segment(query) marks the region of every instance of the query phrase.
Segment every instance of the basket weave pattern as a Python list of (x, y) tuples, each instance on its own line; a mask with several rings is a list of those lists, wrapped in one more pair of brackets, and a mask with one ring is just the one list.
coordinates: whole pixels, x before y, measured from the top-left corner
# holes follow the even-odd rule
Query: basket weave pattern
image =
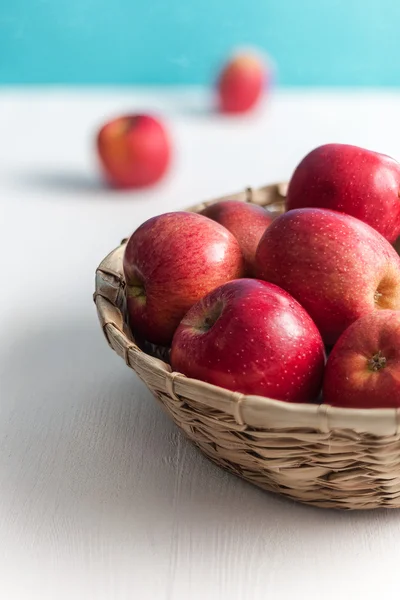
[[(125, 284), (122, 267), (124, 247), (124, 243), (105, 258), (97, 269), (95, 299), (99, 319), (109, 345), (144, 382), (174, 421), (197, 446), (213, 461), (239, 476), (266, 490), (280, 493), (305, 503), (327, 508), (366, 509), (380, 507), (400, 507), (400, 411), (395, 409), (353, 410), (313, 404), (292, 404), (256, 396), (248, 396), (187, 378), (180, 374), (171, 372), (171, 366), (161, 359), (143, 352), (136, 343), (126, 322)], [(285, 185), (277, 184), (232, 195), (228, 198), (255, 203), (281, 211), (283, 205)], [(207, 203), (188, 209), (196, 212), (204, 208)]]

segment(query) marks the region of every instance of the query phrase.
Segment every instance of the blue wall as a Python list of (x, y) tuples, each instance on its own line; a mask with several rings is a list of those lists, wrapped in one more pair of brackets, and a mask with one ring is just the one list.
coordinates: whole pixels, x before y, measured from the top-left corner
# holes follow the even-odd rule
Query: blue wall
[(220, 61), (237, 45), (253, 45), (266, 50), (273, 56), (278, 66), (279, 83), (286, 85), (400, 85), (400, 0), (0, 0), (0, 83), (144, 84), (204, 83), (209, 81)]

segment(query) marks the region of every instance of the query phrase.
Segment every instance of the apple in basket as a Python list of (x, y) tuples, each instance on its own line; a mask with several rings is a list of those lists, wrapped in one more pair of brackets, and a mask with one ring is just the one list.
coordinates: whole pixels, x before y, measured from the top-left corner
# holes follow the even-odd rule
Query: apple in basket
[(228, 281), (242, 276), (244, 271), (244, 262), (238, 242), (232, 234), (221, 225), (199, 214), (187, 212), (173, 212), (151, 218), (140, 226), (128, 240), (124, 255), (123, 266), (125, 276), (128, 314), (132, 329), (149, 342), (165, 346), (170, 344), (175, 330), (184, 315), (193, 304), (216, 287)]
[(333, 345), (344, 330), (360, 317), (378, 309), (400, 309), (400, 258), (388, 241), (369, 225), (349, 215), (334, 211), (315, 208), (291, 210), (275, 219), (265, 232), (258, 246), (256, 257), (256, 273), (259, 278), (279, 285), (299, 301), (317, 325), (326, 344)]
[(400, 164), (388, 156), (351, 145), (339, 144), (327, 144), (312, 150), (298, 165), (292, 177), (288, 188), (286, 205), (288, 210), (309, 207), (315, 207), (333, 209), (352, 215), (367, 223), (379, 231), (386, 239), (393, 242), (400, 233)]
[(111, 185), (122, 188), (141, 187), (153, 184), (159, 180), (166, 172), (170, 162), (171, 151), (169, 138), (164, 126), (160, 121), (149, 115), (134, 114), (120, 117), (105, 124), (100, 130), (97, 137), (97, 147), (100, 160), (105, 176)]
[(186, 375), (235, 391), (294, 402), (308, 402), (317, 397), (320, 390), (324, 366), (324, 348), (320, 333), (306, 311), (287, 293), (273, 284), (252, 279), (241, 279), (224, 284), (196, 303), (186, 314), (174, 335), (171, 348), (171, 364), (173, 369)]
[(229, 230), (237, 239), (241, 248), (245, 261), (246, 274), (251, 277), (254, 273), (254, 264), (257, 247), (260, 240), (267, 227), (271, 224), (273, 217), (267, 210), (259, 206), (245, 202), (232, 200), (227, 200), (214, 203), (206, 207), (201, 214), (218, 222)]
[(335, 345), (329, 357), (324, 378), (324, 402), (336, 406), (358, 408), (400, 408), (400, 311), (381, 310), (371, 313), (359, 319), (346, 330)]

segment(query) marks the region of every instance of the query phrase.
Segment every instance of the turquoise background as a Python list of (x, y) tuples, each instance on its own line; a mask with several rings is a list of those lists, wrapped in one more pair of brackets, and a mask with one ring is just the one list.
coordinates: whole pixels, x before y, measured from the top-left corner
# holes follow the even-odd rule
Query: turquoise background
[(206, 83), (212, 79), (219, 64), (237, 46), (254, 46), (268, 51), (278, 65), (278, 82), (284, 85), (396, 86), (400, 84), (400, 0), (100, 0), (0, 0), (0, 84), (169, 84)]

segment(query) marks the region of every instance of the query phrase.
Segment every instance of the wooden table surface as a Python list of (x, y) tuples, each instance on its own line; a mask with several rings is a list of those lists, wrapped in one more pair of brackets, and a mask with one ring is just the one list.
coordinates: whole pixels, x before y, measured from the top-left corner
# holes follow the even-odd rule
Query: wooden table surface
[[(143, 385), (106, 344), (99, 329), (92, 300), (94, 270), (105, 254), (147, 217), (242, 188), (287, 179), (299, 159), (317, 144), (333, 141), (363, 145), (400, 158), (399, 92), (280, 91), (264, 109), (247, 119), (226, 119), (208, 113), (202, 90), (14, 90), (0, 92), (0, 236), (1, 266), (0, 317), (0, 598), (7, 600), (114, 600), (254, 600), (296, 598), (311, 600), (394, 598), (398, 588), (398, 559), (400, 552), (400, 512), (340, 513), (305, 507), (261, 491), (218, 469), (204, 458), (171, 423)], [(164, 114), (175, 142), (174, 166), (167, 181), (149, 191), (117, 193), (104, 189), (98, 177), (92, 136), (103, 119), (130, 110), (151, 110)]]

